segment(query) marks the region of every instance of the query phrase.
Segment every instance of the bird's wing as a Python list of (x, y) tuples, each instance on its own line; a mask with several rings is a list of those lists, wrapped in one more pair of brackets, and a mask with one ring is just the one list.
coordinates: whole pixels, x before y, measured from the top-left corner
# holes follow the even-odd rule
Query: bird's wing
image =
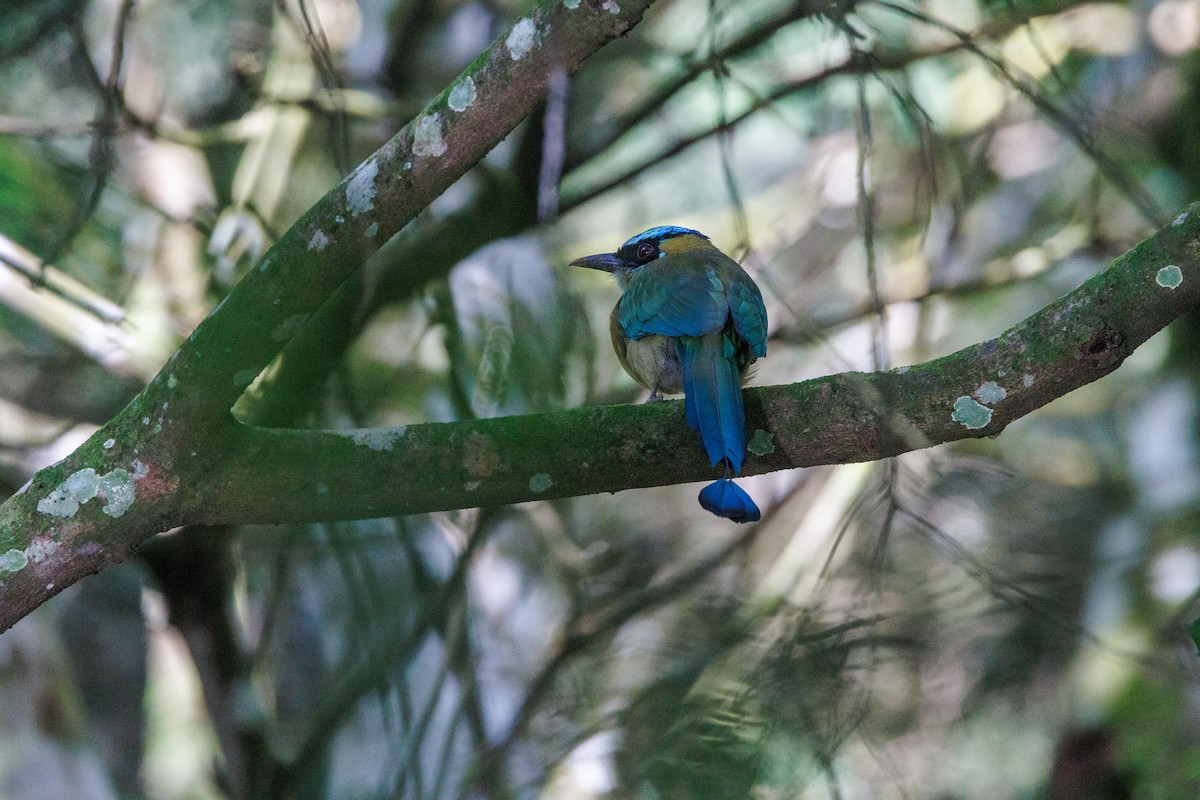
[(669, 336), (700, 336), (723, 328), (730, 312), (725, 283), (714, 268), (705, 260), (692, 258), (692, 253), (682, 253), (650, 264), (641, 269), (655, 271), (635, 276), (619, 301), (618, 320), (626, 336), (636, 339), (653, 334)]
[(739, 268), (740, 276), (728, 281), (728, 304), (735, 331), (748, 345), (754, 359), (766, 356), (767, 330), (767, 316), (761, 294), (755, 283)]

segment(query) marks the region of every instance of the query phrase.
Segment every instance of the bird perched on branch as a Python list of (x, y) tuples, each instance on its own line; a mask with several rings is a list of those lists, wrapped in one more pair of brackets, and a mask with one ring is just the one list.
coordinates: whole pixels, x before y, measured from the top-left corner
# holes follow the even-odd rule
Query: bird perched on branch
[(611, 272), (623, 292), (611, 315), (611, 336), (618, 358), (628, 374), (651, 391), (650, 401), (660, 400), (663, 393), (685, 395), (686, 423), (698, 431), (713, 467), (724, 464), (725, 476), (704, 488), (698, 497), (702, 508), (740, 523), (759, 520), (762, 514), (748, 494), (730, 479), (740, 474), (747, 449), (741, 388), (751, 364), (766, 353), (767, 317), (760, 290), (742, 267), (715, 247), (703, 233), (683, 227), (661, 225), (630, 238), (615, 252), (577, 258), (571, 265)]

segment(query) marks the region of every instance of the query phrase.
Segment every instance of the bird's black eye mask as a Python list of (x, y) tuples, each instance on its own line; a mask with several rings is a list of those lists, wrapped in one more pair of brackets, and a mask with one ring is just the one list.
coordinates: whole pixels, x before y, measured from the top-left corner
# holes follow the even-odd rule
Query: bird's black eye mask
[(642, 266), (658, 258), (661, 254), (659, 247), (654, 241), (644, 241), (619, 250), (618, 255), (625, 261), (634, 266)]

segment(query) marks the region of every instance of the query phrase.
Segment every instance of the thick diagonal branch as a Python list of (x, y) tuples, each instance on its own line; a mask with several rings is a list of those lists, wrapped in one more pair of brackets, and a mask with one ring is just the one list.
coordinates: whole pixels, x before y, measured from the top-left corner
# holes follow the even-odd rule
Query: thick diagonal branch
[[(0, 507), (0, 630), (84, 575), (121, 560), (149, 536), (177, 524), (347, 519), (516, 502), (708, 479), (712, 473), (678, 403), (584, 409), (473, 422), (341, 433), (277, 430), (237, 425), (228, 410), (244, 387), (375, 245), (479, 158), (533, 104), (551, 67), (576, 63), (635, 20), (580, 3), (575, 19), (555, 0), (499, 41), (423, 114), (301, 220), (125, 410), (64, 461), (43, 471)], [(747, 474), (816, 464), (871, 460), (966, 437), (995, 435), (1013, 420), (1117, 368), (1133, 349), (1200, 301), (1200, 206), (1195, 206), (1086, 283), (998, 337), (937, 360), (888, 373), (847, 373), (791, 385), (750, 390), (745, 397), (751, 445)], [(501, 126), (488, 117), (469, 129), (449, 116), (476, 104), (500, 106)], [(464, 81), (476, 75), (469, 103)]]
[(229, 411), (235, 401), (335, 290), (362, 265), (366, 259), (491, 150), (537, 105), (554, 70), (572, 72), (592, 53), (633, 26), (654, 0), (629, 0), (621, 2), (544, 0), (495, 42), (413, 120), (298, 220), (171, 358), (156, 378), (116, 417), (66, 459), (36, 474), (27, 486), (0, 506), (0, 631), (77, 579), (118, 561), (149, 536), (192, 519), (197, 496), (218, 504), (223, 501), (209, 489), (234, 459), (243, 439)]
[[(118, 558), (151, 532), (178, 520), (195, 523), (286, 522), (362, 518), (578, 495), (708, 479), (712, 474), (692, 431), (684, 424), (681, 402), (601, 407), (460, 423), (433, 424), (342, 433), (231, 426), (232, 441), (221, 462), (202, 472), (141, 463), (135, 529), (119, 535), (108, 525), (109, 543)], [(1171, 321), (1200, 304), (1200, 208), (1199, 203), (1075, 290), (997, 337), (936, 360), (884, 373), (844, 373), (795, 384), (747, 391), (747, 423), (752, 436), (746, 474), (820, 464), (872, 460), (950, 441), (998, 434), (1010, 422), (1071, 391), (1112, 372), (1137, 347)], [(49, 541), (43, 534), (12, 557), (43, 569)], [(54, 532), (75, 543), (100, 514), (80, 514)], [(76, 476), (59, 473), (60, 484), (36, 483), (26, 492), (44, 503)], [(59, 564), (50, 579), (77, 578), (79, 557)], [(11, 577), (0, 588), (0, 600), (9, 592)], [(89, 557), (87, 541), (75, 551)]]

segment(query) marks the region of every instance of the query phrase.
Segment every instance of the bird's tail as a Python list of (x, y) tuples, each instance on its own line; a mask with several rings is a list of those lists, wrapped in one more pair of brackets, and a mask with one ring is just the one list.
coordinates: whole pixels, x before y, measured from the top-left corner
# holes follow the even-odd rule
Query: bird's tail
[(726, 459), (735, 475), (740, 473), (745, 451), (744, 415), (741, 388), (732, 339), (725, 332), (716, 332), (699, 337), (679, 337), (680, 359), (682, 366), (687, 424), (699, 432), (712, 465), (716, 466)]
[(758, 521), (761, 517), (761, 512), (752, 499), (740, 486), (728, 479), (721, 479), (704, 487), (699, 494), (700, 505), (709, 512), (739, 523)]
[[(734, 475), (740, 474), (745, 454), (745, 427), (740, 375), (733, 340), (728, 332), (720, 331), (697, 337), (680, 337), (678, 349), (682, 366), (687, 424), (699, 432), (711, 464), (716, 467), (724, 460)], [(707, 486), (700, 494), (700, 505), (714, 514), (741, 522), (760, 519), (760, 512), (747, 493), (727, 478)]]

